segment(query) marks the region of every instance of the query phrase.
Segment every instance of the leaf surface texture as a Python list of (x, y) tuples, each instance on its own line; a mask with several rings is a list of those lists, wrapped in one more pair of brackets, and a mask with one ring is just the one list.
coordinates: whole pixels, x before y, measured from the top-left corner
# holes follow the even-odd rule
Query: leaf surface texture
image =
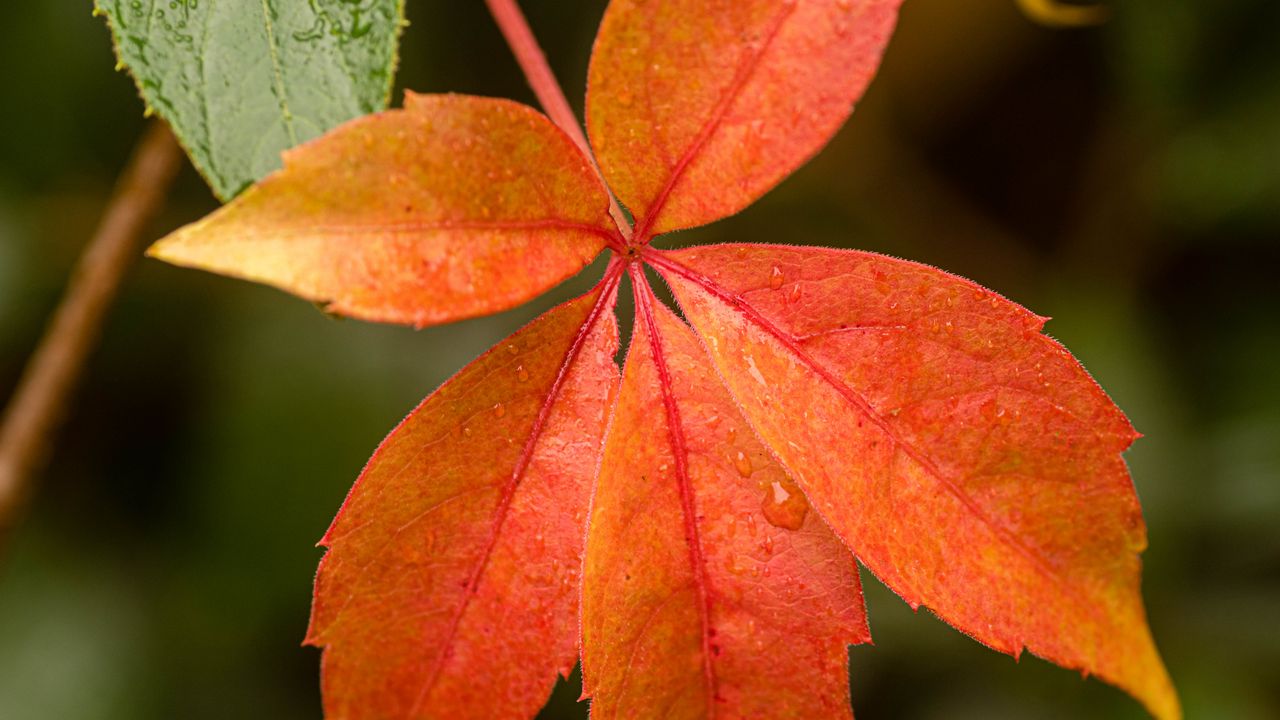
[(597, 292), (554, 309), (479, 358), (429, 397), (384, 441), (362, 474), (322, 543), (329, 548), (318, 573), (308, 643), (325, 647), (323, 685), (327, 717), (440, 717), (511, 718), (532, 716), (545, 701), (557, 673), (568, 675), (578, 657), (578, 587), (589, 487), (599, 461), (605, 417), (616, 388), (616, 328), (608, 295)]
[(858, 577), (852, 557), (808, 504), (800, 490), (753, 435), (690, 329), (643, 294), (642, 310), (632, 342), (591, 512), (583, 591), (584, 686), (596, 718), (665, 717), (669, 718), (850, 717), (846, 645), (869, 641)]
[(95, 9), (108, 17), (120, 63), (130, 70), (146, 103), (168, 121), (193, 161), (220, 199), (227, 200), (280, 166), (280, 152), (318, 136), (347, 120), (387, 107), (396, 63), (398, 35), (403, 21), (403, 0), (208, 0), (95, 0)]
[(151, 254), (174, 263), (267, 283), (327, 306), (330, 311), (361, 319), (423, 326), (487, 314), (519, 305), (581, 269), (603, 249), (611, 231), (606, 191), (574, 144), (544, 117), (526, 106), (508, 101), (456, 95), (410, 96), (406, 108), (363, 117), (287, 154), (285, 168), (203, 220), (177, 231), (152, 248)]
[(1040, 331), (1045, 320), (985, 289), (932, 268), (863, 252), (774, 246), (712, 246), (674, 252), (663, 270), (684, 310), (706, 340), (717, 366), (749, 420), (832, 526), (874, 573), (913, 606), (925, 605), (954, 626), (997, 650), (1017, 655), (1024, 648), (1059, 664), (1100, 676), (1132, 692), (1160, 716), (1176, 712), (1173, 690), (1147, 628), (1139, 591), (1140, 553), (1146, 546), (1145, 524), (1121, 453), (1138, 437), (1124, 416), (1067, 351)]

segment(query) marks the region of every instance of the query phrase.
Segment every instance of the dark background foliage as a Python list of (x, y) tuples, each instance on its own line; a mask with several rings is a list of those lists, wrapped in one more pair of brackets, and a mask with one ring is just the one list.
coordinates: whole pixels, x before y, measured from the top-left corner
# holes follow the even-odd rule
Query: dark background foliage
[[(1146, 435), (1128, 455), (1151, 528), (1144, 587), (1154, 630), (1192, 717), (1280, 718), (1280, 495), (1280, 145), (1280, 5), (1268, 0), (1124, 0), (1103, 29), (1056, 31), (1032, 25), (1006, 0), (910, 0), (881, 75), (850, 125), (819, 158), (742, 216), (662, 242), (790, 242), (866, 248), (927, 262), (975, 279), (1054, 319), (1047, 328), (1078, 355)], [(397, 420), (450, 374), (552, 300), (489, 319), (421, 331), (330, 320), (307, 304), (260, 287), (143, 260), (116, 308), (28, 520), (0, 563), (0, 717), (9, 719), (312, 718), (319, 716), (318, 651), (301, 647), (319, 538), (367, 456)], [(115, 72), (107, 31), (85, 1), (11, 2), (0, 28), (0, 324), (0, 398), (9, 393), (143, 123), (129, 79)], [(903, 604), (867, 576), (875, 645), (850, 650), (854, 701), (862, 718), (1140, 718), (1140, 707), (1109, 687), (1028, 657), (1014, 664)], [(399, 86), (533, 99), (481, 3), (412, 0)], [(578, 102), (602, 0), (528, 0), (526, 9), (573, 101)], [(212, 210), (212, 195), (188, 168), (153, 236)], [(575, 681), (559, 685), (546, 717), (582, 716)]]

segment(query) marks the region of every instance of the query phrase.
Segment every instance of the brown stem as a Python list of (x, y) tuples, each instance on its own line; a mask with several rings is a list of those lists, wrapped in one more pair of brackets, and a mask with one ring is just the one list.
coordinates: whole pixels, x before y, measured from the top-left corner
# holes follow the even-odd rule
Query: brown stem
[[(485, 0), (489, 9), (540, 103), (553, 122), (568, 134), (590, 160), (601, 180), (607, 184), (592, 152), (584, 132), (551, 69), (516, 0)], [(632, 233), (631, 225), (614, 196), (610, 193), (610, 213), (624, 239), (630, 240)]]
[(162, 122), (154, 121), (136, 146), (96, 232), (78, 262), (62, 300), (27, 365), (0, 423), (0, 541), (13, 528), (29, 494), (33, 476), (48, 457), (52, 436), (64, 416), (69, 396), (99, 335), (102, 323), (125, 273), (140, 254), (142, 232), (160, 208), (183, 156), (171, 132)]

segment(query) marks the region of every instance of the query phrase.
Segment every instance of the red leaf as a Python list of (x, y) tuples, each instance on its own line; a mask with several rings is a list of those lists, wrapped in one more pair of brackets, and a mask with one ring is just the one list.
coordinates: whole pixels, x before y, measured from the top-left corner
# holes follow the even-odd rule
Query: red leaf
[(869, 641), (857, 573), (850, 554), (809, 507), (802, 493), (753, 436), (689, 329), (662, 307), (654, 308), (646, 286), (638, 294), (639, 315), (593, 501), (583, 588), (584, 685), (593, 700), (592, 718), (727, 717), (850, 717), (846, 644)]
[[(555, 675), (574, 663), (580, 566), (584, 676), (595, 717), (849, 717), (845, 643), (868, 641), (857, 571), (842, 541), (895, 591), (999, 651), (1031, 652), (1118, 684), (1162, 718), (1179, 718), (1178, 702), (1147, 628), (1138, 588), (1144, 523), (1122, 456), (1136, 435), (1123, 415), (1062, 347), (1040, 333), (1044, 320), (976, 285), (928, 267), (866, 253), (776, 246), (722, 246), (663, 253), (646, 246), (656, 233), (707, 223), (745, 207), (815, 153), (843, 122), (870, 80), (892, 28), (900, 0), (613, 0), (592, 56), (587, 120), (603, 172), (640, 220), (631, 235), (611, 227), (605, 190), (571, 140), (531, 110), (508, 102), (451, 96), (409, 97), (409, 109), (358, 120), (290, 154), (285, 168), (221, 211), (162, 242), (155, 252), (164, 258), (271, 283), (358, 317), (424, 325), (510, 308), (579, 269), (606, 245), (618, 252), (596, 292), (550, 312), (463, 371), (424, 402), (378, 449), (326, 537), (308, 641), (324, 647), (325, 708), (332, 718), (527, 717), (537, 711)], [(636, 284), (639, 316), (620, 391), (611, 305), (624, 266)], [(489, 0), (526, 63), (540, 56), (511, 0)], [(641, 263), (663, 272), (700, 339), (652, 297)], [(542, 92), (565, 117), (571, 114), (557, 92)]]
[(591, 60), (586, 121), (600, 165), (614, 192), (636, 215), (638, 238), (704, 224), (732, 214), (752, 203), (821, 149), (846, 119), (871, 80), (895, 23), (900, 0), (614, 0), (605, 15)]
[(532, 109), (509, 101), (452, 95), (408, 95), (406, 108), (357, 119), (318, 139), (286, 153), (284, 167), (214, 214), (167, 237), (149, 252), (167, 261), (270, 284), (311, 300), (326, 303), (331, 311), (367, 320), (428, 325), (500, 311), (525, 302), (590, 263), (616, 231), (608, 214), (608, 196), (587, 160), (561, 131)]
[(378, 448), (322, 542), (330, 548), (318, 572), (308, 643), (325, 646), (323, 682), (326, 714), (331, 718), (457, 716), (492, 718), (532, 716), (544, 702), (557, 672), (567, 675), (578, 657), (577, 595), (589, 484), (598, 465), (607, 408), (617, 390), (616, 327), (611, 310), (614, 287), (606, 288), (552, 310), (474, 362), (425, 400)]
[(771, 246), (716, 246), (677, 251), (656, 261), (691, 321), (707, 339), (717, 367), (750, 422), (842, 538), (874, 573), (915, 607), (924, 604), (949, 623), (996, 649), (1016, 655), (1025, 647), (1043, 658), (1102, 677), (1136, 695), (1159, 717), (1177, 717), (1177, 700), (1146, 625), (1139, 589), (1140, 553), (1146, 546), (1145, 525), (1121, 452), (1138, 436), (1123, 415), (1064, 348), (1039, 332), (1045, 320), (983, 288), (929, 267), (862, 252)]

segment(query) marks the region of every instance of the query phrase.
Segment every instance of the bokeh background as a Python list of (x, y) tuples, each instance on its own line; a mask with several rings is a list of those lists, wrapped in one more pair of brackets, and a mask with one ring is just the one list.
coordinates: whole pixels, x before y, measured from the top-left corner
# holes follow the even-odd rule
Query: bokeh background
[[(1113, 22), (1093, 30), (1052, 30), (1029, 23), (1010, 0), (909, 0), (881, 74), (850, 124), (821, 156), (743, 215), (665, 242), (797, 242), (871, 249), (934, 264), (974, 279), (1054, 319), (1047, 330), (1071, 347), (1146, 435), (1127, 456), (1151, 526), (1144, 585), (1152, 626), (1192, 718), (1280, 718), (1280, 153), (1280, 5), (1269, 0), (1116, 0)], [(319, 718), (318, 651), (301, 647), (319, 538), (371, 450), (406, 411), (471, 358), (585, 281), (579, 278), (526, 309), (422, 332), (329, 319), (309, 305), (272, 290), (147, 261), (131, 274), (25, 524), (0, 555), (0, 719)], [(0, 399), (9, 394), (144, 122), (130, 79), (114, 71), (108, 32), (85, 0), (8, 3), (0, 34)], [(876, 645), (850, 650), (854, 705), (862, 718), (1142, 718), (1140, 707), (1116, 690), (1027, 656), (1018, 664), (909, 609), (867, 575), (867, 595)], [(410, 0), (399, 86), (533, 99), (480, 1)], [(526, 10), (572, 100), (578, 101), (603, 0), (527, 0)], [(212, 210), (212, 195), (188, 167), (152, 237)], [(544, 717), (585, 717), (575, 678), (559, 684)]]

